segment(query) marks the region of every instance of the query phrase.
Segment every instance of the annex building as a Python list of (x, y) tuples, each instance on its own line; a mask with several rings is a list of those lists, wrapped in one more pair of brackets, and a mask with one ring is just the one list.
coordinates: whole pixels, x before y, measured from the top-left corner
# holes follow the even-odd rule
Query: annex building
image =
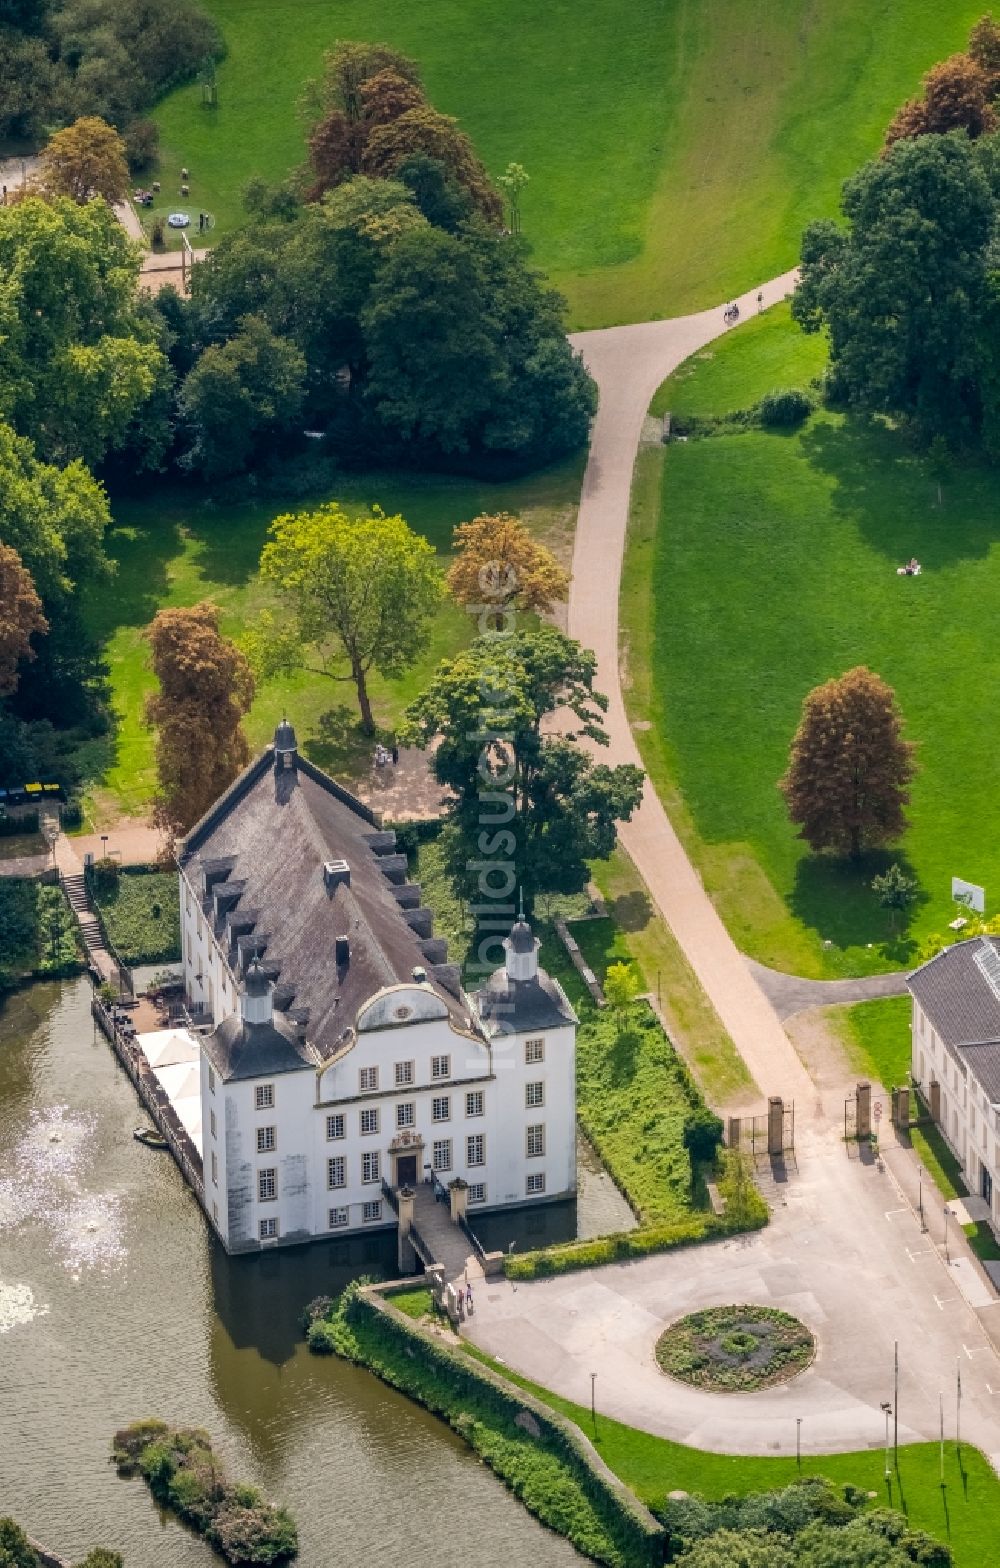
[(538, 941), (522, 918), (504, 942), (505, 963), (480, 990), (468, 994), (399, 851), (394, 832), (378, 829), (368, 809), (299, 754), (294, 729), (283, 721), (267, 751), (246, 769), (178, 848), (184, 985), (193, 1038), (199, 1042), (200, 1133), (205, 1211), (227, 1250), (234, 1252), (393, 1224), (392, 1191), (428, 1180), (467, 1182), (469, 1208), (494, 1209), (563, 1199), (575, 1193), (575, 1015), (560, 985), (538, 966)]
[[(907, 978), (913, 1000), (911, 1073), (932, 1114), (961, 1164), (966, 1186), (983, 1204), (982, 1215), (1000, 1235), (1000, 939), (984, 936), (949, 946)], [(973, 1201), (964, 1200), (972, 1215)]]

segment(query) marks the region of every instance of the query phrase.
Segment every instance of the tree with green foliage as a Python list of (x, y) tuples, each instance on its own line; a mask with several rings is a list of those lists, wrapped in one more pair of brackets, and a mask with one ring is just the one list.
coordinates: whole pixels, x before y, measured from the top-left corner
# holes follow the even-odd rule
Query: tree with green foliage
[(271, 525), (260, 563), (262, 581), (276, 591), (283, 611), (280, 616), (263, 615), (249, 642), (255, 666), (264, 674), (300, 666), (335, 680), (350, 680), (355, 687), (363, 731), (374, 734), (375, 724), (368, 687), (370, 671), (393, 678), (409, 667), (427, 644), (431, 622), (442, 595), (441, 575), (432, 545), (411, 530), (400, 515), (388, 516), (375, 507), (369, 515), (351, 516), (336, 502), (328, 502), (315, 511), (281, 515)]
[(39, 188), (48, 196), (64, 196), (81, 205), (99, 197), (113, 205), (124, 201), (129, 189), (129, 173), (124, 140), (114, 129), (98, 116), (85, 116), (52, 135), (41, 154), (38, 178)]
[(634, 964), (623, 962), (618, 962), (608, 966), (602, 987), (607, 1004), (615, 1014), (620, 1032), (623, 1029), (638, 995), (639, 983)]
[(903, 739), (901, 720), (892, 688), (865, 667), (858, 667), (812, 690), (804, 701), (800, 723), (792, 744), (788, 771), (779, 783), (792, 821), (800, 826), (800, 835), (814, 851), (828, 850), (858, 861), (866, 849), (894, 841), (905, 829), (904, 811), (915, 766), (913, 743)]
[(830, 344), (830, 391), (852, 407), (905, 419), (923, 444), (939, 433), (954, 443), (977, 438), (983, 426), (985, 361), (996, 355), (992, 340), (983, 330), (990, 304), (985, 255), (994, 227), (995, 201), (977, 153), (963, 135), (899, 139), (883, 157), (867, 165), (844, 186), (842, 203), (847, 229), (827, 221), (811, 224), (803, 236), (801, 279), (792, 301), (793, 316), (807, 332), (826, 328)]
[(141, 254), (103, 201), (79, 205), (65, 196), (50, 201), (32, 197), (0, 210), (0, 417), (34, 442), (40, 459), (66, 464), (78, 459), (92, 465), (142, 435), (149, 464), (156, 464), (169, 436), (162, 406), (156, 399), (170, 375), (158, 342), (155, 320), (138, 301), (137, 288)]
[(503, 175), (499, 176), (497, 182), (507, 198), (509, 211), (509, 227), (512, 234), (517, 235), (521, 233), (520, 205), (521, 195), (530, 178), (527, 172), (520, 163), (512, 162), (507, 165)]
[(93, 1548), (77, 1566), (77, 1568), (124, 1568), (124, 1559), (120, 1553), (104, 1548)]
[(277, 439), (300, 423), (306, 371), (305, 357), (291, 340), (275, 335), (261, 315), (243, 317), (238, 333), (222, 345), (208, 347), (183, 382), (178, 399), (178, 411), (191, 434), (192, 444), (182, 461), (211, 480), (244, 471), (266, 443)]
[[(618, 822), (629, 819), (642, 797), (643, 773), (636, 766), (596, 763), (577, 743), (581, 737), (606, 746), (603, 719), (608, 700), (594, 689), (595, 655), (551, 627), (478, 639), (464, 652), (442, 663), (426, 691), (407, 711), (406, 742), (425, 747), (437, 742), (432, 761), (435, 777), (455, 794), (450, 813), (449, 856), (454, 874), (472, 898), (493, 866), (501, 869), (511, 888), (522, 887), (529, 910), (540, 892), (578, 892), (588, 884), (590, 860), (607, 858), (616, 844)], [(548, 720), (575, 721), (569, 734), (554, 734)]]
[[(9, 1516), (0, 1517), (0, 1568), (41, 1568), (40, 1560), (31, 1545), (23, 1529)], [(3, 913), (0, 909), (0, 920)]]
[(876, 875), (872, 881), (871, 886), (880, 906), (889, 912), (890, 931), (895, 934), (898, 914), (907, 910), (916, 896), (917, 885), (915, 879), (906, 876), (898, 863), (892, 863), (884, 874)]

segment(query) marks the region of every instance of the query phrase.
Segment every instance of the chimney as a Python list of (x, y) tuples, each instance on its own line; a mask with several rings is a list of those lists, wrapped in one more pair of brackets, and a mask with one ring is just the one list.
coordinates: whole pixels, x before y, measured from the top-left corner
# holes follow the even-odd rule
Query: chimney
[(324, 884), (328, 893), (332, 893), (338, 885), (343, 885), (349, 887), (351, 882), (350, 866), (346, 860), (340, 859), (325, 862), (323, 868)]
[(335, 943), (335, 959), (338, 970), (345, 968), (349, 965), (350, 959), (350, 944), (349, 939), (346, 935), (337, 937)]
[(421, 966), (414, 966), (411, 972), (412, 980), (419, 984), (427, 982), (427, 973), (425, 968)]

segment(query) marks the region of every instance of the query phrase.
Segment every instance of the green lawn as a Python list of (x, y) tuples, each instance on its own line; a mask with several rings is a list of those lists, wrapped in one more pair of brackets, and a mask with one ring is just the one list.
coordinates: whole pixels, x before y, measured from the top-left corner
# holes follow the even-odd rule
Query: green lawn
[(421, 6), (390, 0), (204, 0), (224, 29), (229, 53), (218, 74), (219, 107), (202, 109), (197, 83), (178, 90), (160, 108), (163, 198), (179, 200), (180, 167), (191, 169), (189, 209), (214, 212), (220, 232), (241, 220), (240, 189), (251, 174), (278, 180), (303, 157), (303, 126), (295, 109), (305, 81), (318, 73), (323, 51), (337, 38), (384, 40), (419, 59), (433, 102), (461, 119), (494, 175), (513, 159), (525, 164), (531, 179), (522, 203), (524, 229), (540, 264), (569, 298), (574, 325), (595, 326), (668, 315), (717, 301), (795, 264), (799, 232), (810, 218), (835, 212), (842, 180), (878, 149), (887, 122), (930, 65), (962, 46), (982, 0), (889, 0), (878, 8), (857, 0), (815, 6), (807, 0), (715, 0), (711, 7), (678, 0), (633, 0), (624, 23), (619, 7), (589, 0), (585, 4), (432, 0)]
[(791, 387), (805, 388), (824, 370), (827, 358), (826, 340), (822, 334), (807, 335), (792, 325), (789, 303), (783, 303), (742, 324), (683, 363), (657, 390), (649, 411), (655, 415), (672, 414), (704, 417), (724, 415), (749, 407), (770, 391)]
[(912, 1003), (909, 995), (880, 999), (831, 1010), (828, 1016), (843, 1040), (852, 1069), (879, 1082), (886, 1090), (908, 1083), (911, 1060), (911, 1023)]
[(121, 874), (114, 887), (102, 892), (91, 886), (91, 898), (96, 905), (106, 936), (126, 964), (173, 962), (181, 958), (181, 947), (178, 880), (175, 873), (147, 872)]
[[(143, 702), (153, 684), (143, 632), (159, 608), (210, 599), (221, 607), (224, 634), (239, 639), (249, 620), (265, 604), (255, 576), (269, 521), (284, 511), (302, 509), (319, 501), (271, 499), (221, 505), (193, 490), (162, 488), (151, 500), (118, 502), (107, 547), (117, 564), (116, 577), (87, 604), (89, 627), (102, 643), (109, 670), (115, 729), (99, 761), (92, 789), (99, 815), (145, 812), (154, 789), (153, 736), (142, 721)], [(583, 463), (582, 455), (527, 479), (498, 484), (424, 476), (351, 475), (336, 487), (335, 497), (358, 507), (377, 502), (390, 512), (398, 510), (447, 557), (454, 525), (486, 509), (520, 512), (529, 526), (565, 559), (575, 520)], [(261, 684), (246, 725), (253, 747), (263, 746), (286, 711), (294, 720), (306, 754), (319, 765), (348, 778), (371, 747), (357, 729), (353, 690), (347, 683), (296, 673)], [(473, 622), (448, 600), (442, 604), (427, 652), (401, 679), (372, 678), (371, 691), (378, 721), (390, 732), (438, 662), (472, 636)]]
[[(780, 1488), (802, 1476), (821, 1475), (840, 1485), (851, 1484), (877, 1494), (876, 1506), (890, 1506), (904, 1511), (913, 1526), (924, 1529), (952, 1546), (956, 1568), (995, 1568), (997, 1533), (1000, 1529), (1000, 1481), (982, 1452), (964, 1445), (959, 1453), (953, 1440), (945, 1444), (944, 1487), (940, 1485), (939, 1444), (931, 1442), (904, 1446), (899, 1451), (899, 1466), (888, 1485), (884, 1479), (884, 1457), (882, 1448), (804, 1458), (800, 1468), (794, 1458), (750, 1457), (707, 1453), (637, 1430), (600, 1414), (601, 1380), (598, 1376), (596, 1434), (588, 1405), (573, 1403), (520, 1376), (463, 1341), (468, 1351), (578, 1424), (608, 1465), (646, 1505), (661, 1505), (668, 1491), (679, 1489), (714, 1499)], [(789, 1426), (794, 1441), (794, 1409), (790, 1405)]]
[[(1000, 648), (991, 632), (1000, 604), (995, 474), (971, 464), (946, 483), (942, 506), (927, 466), (888, 428), (821, 412), (798, 434), (736, 433), (644, 451), (637, 469), (621, 608), (631, 716), (652, 726), (636, 735), (644, 761), (739, 947), (765, 963), (814, 977), (901, 967), (913, 961), (920, 940), (951, 919), (950, 878), (961, 874), (994, 889), (1000, 886), (1000, 841), (981, 830), (995, 799), (996, 757), (993, 694), (1000, 676)], [(805, 695), (813, 686), (861, 662), (870, 665), (894, 687), (919, 758), (908, 831), (897, 849), (869, 859), (859, 872), (808, 853), (789, 822), (777, 787)], [(752, 400), (778, 375), (781, 359), (773, 341), (784, 332), (793, 382), (806, 369), (798, 330), (780, 316), (734, 335), (681, 384), (688, 407), (702, 411)], [(906, 930), (894, 936), (870, 889), (871, 877), (894, 859), (917, 878), (920, 893)], [(915, 554), (925, 567), (919, 579), (897, 578), (896, 566)]]

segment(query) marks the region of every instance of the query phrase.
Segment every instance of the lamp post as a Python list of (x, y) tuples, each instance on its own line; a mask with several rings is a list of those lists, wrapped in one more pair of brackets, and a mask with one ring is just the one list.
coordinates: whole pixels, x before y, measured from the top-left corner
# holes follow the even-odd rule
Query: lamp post
[(885, 1454), (884, 1477), (887, 1482), (891, 1479), (891, 1473), (889, 1459), (889, 1419), (892, 1412), (892, 1406), (887, 1400), (880, 1405), (885, 1417)]
[(946, 1262), (950, 1264), (950, 1257), (948, 1231), (949, 1220), (951, 1213), (949, 1207), (945, 1204), (944, 1211), (944, 1242), (946, 1258)]
[(797, 1466), (801, 1469), (801, 1427), (803, 1418), (797, 1416), (796, 1421), (796, 1456)]
[(592, 1371), (590, 1375), (591, 1381), (591, 1400), (592, 1422), (595, 1435), (596, 1435), (596, 1396), (595, 1389), (597, 1373)]
[(922, 1169), (918, 1178), (918, 1206), (919, 1212), (921, 1233), (926, 1233), (927, 1228), (922, 1197)]

